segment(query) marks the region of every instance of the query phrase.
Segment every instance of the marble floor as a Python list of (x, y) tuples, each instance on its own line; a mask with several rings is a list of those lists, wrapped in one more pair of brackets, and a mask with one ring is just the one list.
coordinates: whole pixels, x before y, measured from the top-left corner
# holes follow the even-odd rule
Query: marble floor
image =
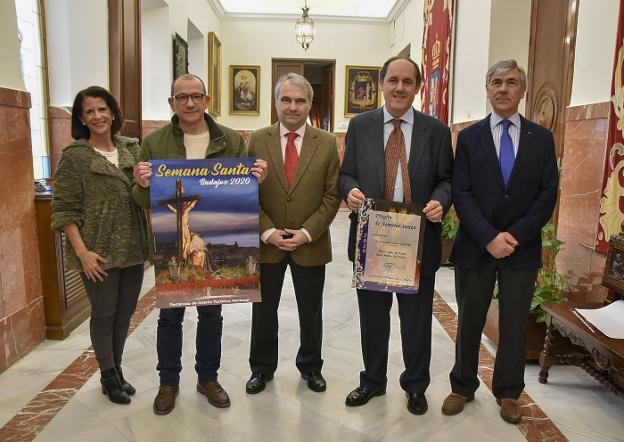
[[(427, 392), (429, 412), (423, 416), (413, 416), (406, 409), (405, 397), (397, 381), (403, 368), (397, 313), (393, 306), (387, 394), (355, 409), (344, 407), (344, 397), (357, 383), (362, 366), (355, 290), (350, 287), (350, 265), (346, 258), (347, 213), (341, 210), (332, 226), (334, 261), (328, 265), (324, 307), (324, 372), (329, 387), (325, 393), (312, 393), (300, 379), (294, 360), (298, 342), (297, 310), (291, 283), (287, 276), (280, 309), (280, 362), (275, 378), (263, 393), (254, 396), (246, 395), (244, 387), (249, 375), (248, 354), (250, 336), (251, 308), (249, 304), (225, 305), (222, 365), (219, 380), (232, 398), (232, 406), (227, 409), (213, 408), (195, 389), (194, 357), (195, 311), (189, 308), (184, 326), (183, 372), (176, 409), (168, 416), (155, 416), (152, 411), (152, 402), (158, 386), (155, 351), (157, 310), (151, 311), (128, 339), (123, 372), (138, 390), (129, 406), (114, 405), (103, 396), (99, 387), (99, 375), (92, 376), (76, 391), (65, 388), (66, 401), (57, 413), (33, 399), (67, 367), (90, 346), (87, 323), (82, 324), (64, 341), (45, 341), (28, 355), (0, 375), (0, 432), (0, 440), (65, 441), (342, 441), (486, 441), (560, 440), (583, 441), (624, 441), (624, 403), (577, 367), (556, 366), (551, 369), (549, 383), (544, 385), (537, 383), (538, 365), (529, 364), (526, 370), (526, 393), (539, 411), (527, 425), (518, 427), (506, 423), (498, 416), (499, 409), (490, 390), (483, 384), (462, 414), (451, 417), (442, 415), (440, 407), (449, 390), (448, 375), (453, 362), (454, 344), (447, 331), (452, 326), (437, 313), (433, 323), (433, 355), (431, 363), (431, 385)], [(443, 267), (438, 274), (436, 288), (439, 294), (437, 311), (453, 317), (456, 311), (452, 270)], [(29, 423), (48, 413), (51, 421), (30, 434)], [(22, 431), (9, 431), (15, 415), (21, 416)], [(148, 271), (144, 285), (144, 293), (153, 286), (153, 275)], [(63, 387), (54, 393), (63, 396)]]

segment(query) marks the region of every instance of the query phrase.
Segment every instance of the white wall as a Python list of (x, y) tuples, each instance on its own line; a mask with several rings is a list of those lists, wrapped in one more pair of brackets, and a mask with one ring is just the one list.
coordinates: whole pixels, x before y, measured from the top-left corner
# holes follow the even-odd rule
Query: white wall
[[(256, 129), (270, 124), (271, 107), (271, 58), (321, 59), (336, 60), (335, 93), (334, 101), (336, 131), (346, 130), (344, 111), (345, 65), (360, 65), (381, 66), (389, 54), (388, 24), (337, 23), (317, 22), (315, 39), (306, 53), (297, 43), (294, 34), (294, 21), (274, 21), (224, 20), (222, 24), (222, 32), (218, 36), (222, 43), (223, 64), (222, 69), (222, 105), (220, 123), (236, 129)], [(231, 65), (260, 65), (260, 116), (229, 115), (229, 67)]]
[(83, 0), (45, 0), (46, 27), (50, 105), (61, 106), (71, 106), (75, 95), (78, 91), (92, 85), (97, 85), (108, 88), (109, 84), (108, 43), (108, 0), (90, 0), (87, 8)]
[(24, 91), (25, 90), (20, 67), (20, 58), (18, 34), (17, 19), (14, 0), (0, 0), (0, 41), (2, 41), (2, 45), (0, 45), (0, 75), (0, 87)]
[[(207, 81), (207, 37), (209, 32), (214, 31), (221, 38), (221, 22), (207, 0), (152, 0), (158, 7), (142, 11), (142, 92), (143, 118), (147, 120), (168, 120), (171, 114), (167, 99), (170, 93), (170, 86), (173, 79), (172, 48), (172, 39), (177, 32), (189, 45), (189, 71)], [(189, 36), (189, 29), (193, 30)]]
[[(189, 40), (188, 25), (190, 19), (207, 44), (208, 31), (214, 31), (222, 42), (222, 103), (220, 123), (238, 129), (255, 129), (270, 124), (271, 58), (323, 59), (336, 60), (335, 122), (338, 129), (345, 127), (344, 106), (344, 83), (345, 65), (379, 65), (411, 43), (411, 57), (421, 62), (423, 0), (410, 0), (390, 24), (316, 22), (317, 36), (306, 53), (298, 46), (293, 35), (294, 21), (258, 21), (239, 19), (219, 19), (206, 0), (152, 0), (166, 6), (143, 12), (143, 114), (145, 119), (168, 119), (170, 114), (166, 99), (172, 78), (171, 39), (176, 32), (190, 43), (190, 70), (206, 80), (207, 45)], [(526, 68), (528, 63), (531, 0), (471, 0), (457, 1), (451, 122), (455, 123), (483, 118), (490, 110), (485, 91), (484, 78), (489, 65), (498, 59), (514, 58)], [(580, 4), (572, 98), (572, 105), (608, 100), (611, 77), (618, 7), (618, 0), (581, 0)], [(233, 64), (260, 65), (260, 116), (229, 116), (229, 66)], [(79, 0), (45, 0), (56, 4), (54, 10)], [(68, 51), (56, 53), (56, 60), (69, 56)], [(416, 96), (414, 107), (420, 108), (420, 96)], [(69, 76), (67, 69), (62, 75)]]
[(169, 26), (169, 6), (142, 11), (141, 22), (142, 81), (142, 118), (146, 120), (165, 120), (169, 118), (169, 109), (166, 98), (170, 95), (170, 86), (172, 79), (172, 35), (168, 32)]
[(453, 83), (453, 105), (451, 123), (456, 123), (483, 118), (486, 114), (486, 107), (485, 74), (488, 68), (489, 57), (490, 23), (491, 0), (471, 0), (470, 2), (462, 1), (457, 2), (456, 24)]
[[(411, 52), (409, 56), (421, 66), (422, 64), (422, 44), (424, 23), (423, 20), (423, 12), (424, 0), (410, 0), (404, 8), (390, 24), (390, 37), (392, 44), (386, 58), (397, 55), (401, 51), (410, 43)], [(421, 96), (420, 92), (415, 98), (413, 105), (415, 108), (420, 110), (421, 106)]]
[[(515, 59), (526, 71), (528, 67), (528, 62), (530, 39), (531, 0), (492, 0), (491, 4), (490, 25), (489, 46), (488, 67), (498, 60), (509, 59)], [(525, 104), (524, 98), (519, 105), (519, 112), (524, 114)], [(487, 101), (486, 106), (486, 113), (491, 112), (491, 105)], [(482, 74), (482, 80), (480, 85), (485, 83), (485, 70)]]
[(189, 72), (199, 75), (205, 82), (207, 78), (208, 66), (207, 67), (208, 62), (207, 45), (208, 37), (205, 35), (189, 20), (187, 30), (188, 39), (187, 41), (188, 45), (189, 63)]
[(613, 66), (619, 4), (619, 0), (581, 0), (579, 5), (573, 81), (570, 106), (609, 101)]

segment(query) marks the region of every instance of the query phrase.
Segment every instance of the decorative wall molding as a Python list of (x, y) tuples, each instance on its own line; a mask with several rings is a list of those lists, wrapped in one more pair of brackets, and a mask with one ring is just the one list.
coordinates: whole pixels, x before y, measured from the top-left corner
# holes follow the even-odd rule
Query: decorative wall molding
[[(206, 0), (219, 19), (226, 21), (233, 20), (268, 21), (296, 21), (300, 16), (300, 14), (243, 13), (231, 13), (226, 11), (219, 0)], [(395, 20), (404, 9), (410, 0), (398, 0), (385, 18), (367, 17), (355, 17), (331, 15), (312, 15), (313, 21), (318, 22), (344, 23), (381, 24), (388, 24)]]

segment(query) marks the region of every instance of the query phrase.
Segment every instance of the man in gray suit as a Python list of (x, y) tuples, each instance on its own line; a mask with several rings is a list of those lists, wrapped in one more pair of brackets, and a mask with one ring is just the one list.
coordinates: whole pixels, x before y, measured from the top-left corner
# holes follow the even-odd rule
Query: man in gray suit
[[(346, 150), (339, 178), (340, 192), (352, 211), (348, 251), (349, 259), (353, 261), (357, 220), (356, 211), (366, 197), (422, 204), (426, 217), (420, 285), (417, 293), (397, 294), (405, 371), (401, 374), (400, 383), (407, 396), (407, 409), (414, 414), (424, 414), (428, 407), (425, 392), (430, 382), (431, 332), (432, 305), (435, 274), (439, 267), (441, 252), (441, 220), (451, 204), (451, 178), (453, 158), (449, 128), (434, 118), (412, 109), (412, 103), (421, 86), (421, 75), (417, 64), (408, 57), (392, 57), (384, 63), (380, 74), (385, 103), (384, 108), (359, 114), (351, 120), (346, 136)], [(364, 370), (360, 374), (360, 384), (346, 398), (346, 406), (358, 406), (366, 404), (371, 398), (385, 393), (390, 327), (389, 313), (392, 303), (392, 293), (357, 289)]]

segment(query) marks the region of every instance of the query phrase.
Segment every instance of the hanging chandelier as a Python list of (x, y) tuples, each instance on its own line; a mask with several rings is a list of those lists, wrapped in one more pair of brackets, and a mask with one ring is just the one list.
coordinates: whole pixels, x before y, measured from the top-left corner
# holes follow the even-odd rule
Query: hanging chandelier
[(314, 23), (309, 16), (309, 9), (307, 5), (307, 0), (305, 0), (304, 6), (305, 7), (301, 8), (303, 12), (301, 18), (297, 20), (295, 27), (295, 32), (296, 38), (298, 42), (305, 51), (309, 48), (310, 44), (314, 39), (315, 30)]

